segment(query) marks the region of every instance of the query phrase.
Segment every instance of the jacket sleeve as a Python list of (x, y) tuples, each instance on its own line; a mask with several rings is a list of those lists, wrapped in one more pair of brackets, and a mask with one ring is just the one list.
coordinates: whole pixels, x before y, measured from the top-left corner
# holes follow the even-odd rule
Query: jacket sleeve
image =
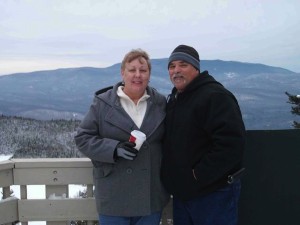
[[(210, 149), (207, 153), (194, 168), (194, 172), (197, 179), (201, 186), (205, 186), (218, 180), (223, 178), (235, 169), (241, 165), (245, 146), (245, 129), (239, 106), (234, 96), (227, 93), (215, 93), (210, 97), (207, 112), (207, 119), (204, 126), (205, 131), (207, 134), (210, 141)], [(203, 180), (207, 183), (200, 184)]]
[(75, 142), (77, 147), (79, 151), (83, 153), (84, 155), (92, 160), (97, 161), (111, 163), (115, 162), (113, 157), (115, 148), (119, 141), (107, 138), (102, 137), (99, 133), (99, 127), (102, 123), (99, 118), (104, 118), (100, 116), (101, 111), (100, 106), (100, 102), (95, 98), (93, 103), (90, 107), (88, 112), (82, 121), (77, 130), (77, 134), (75, 136)]

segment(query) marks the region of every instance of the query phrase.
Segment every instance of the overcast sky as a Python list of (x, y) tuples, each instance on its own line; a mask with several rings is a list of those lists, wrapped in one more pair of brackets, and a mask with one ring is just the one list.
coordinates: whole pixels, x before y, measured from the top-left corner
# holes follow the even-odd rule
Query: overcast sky
[(151, 58), (167, 58), (174, 48), (181, 43), (191, 45), (197, 49), (201, 58), (206, 60), (213, 59), (229, 60), (254, 63), (259, 63), (286, 68), (300, 73), (300, 0), (294, 0), (0, 0), (0, 75), (21, 72), (83, 66), (106, 67), (119, 62), (128, 51), (134, 48), (141, 48), (147, 51)]

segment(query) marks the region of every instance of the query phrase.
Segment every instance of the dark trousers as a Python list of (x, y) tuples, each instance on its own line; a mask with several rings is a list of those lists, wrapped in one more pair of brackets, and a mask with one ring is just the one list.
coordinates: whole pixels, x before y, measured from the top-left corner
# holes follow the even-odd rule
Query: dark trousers
[(178, 199), (174, 196), (173, 199), (173, 203), (174, 225), (237, 225), (238, 217), (238, 204), (240, 193), (241, 185), (239, 180), (235, 182), (207, 195), (196, 198), (187, 202), (183, 202)]
[(116, 216), (111, 216), (99, 215), (99, 224), (102, 225), (158, 225), (160, 224), (161, 214), (162, 212), (160, 211), (158, 212), (157, 212), (147, 216), (128, 217)]

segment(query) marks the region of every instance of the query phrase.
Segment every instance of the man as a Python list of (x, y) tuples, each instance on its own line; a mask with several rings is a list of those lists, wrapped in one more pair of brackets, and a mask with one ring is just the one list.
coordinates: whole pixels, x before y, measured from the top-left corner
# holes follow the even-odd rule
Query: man
[(170, 79), (174, 86), (172, 92), (169, 96), (167, 105), (166, 128), (166, 136), (164, 142), (162, 165), (162, 180), (168, 192), (173, 195), (173, 203), (174, 225), (237, 225), (237, 211), (240, 192), (240, 183), (239, 176), (242, 170), (242, 161), (245, 143), (245, 129), (238, 103), (233, 94), (226, 89), (206, 71), (200, 73), (200, 61), (198, 52), (192, 47), (184, 45), (178, 45), (169, 57), (168, 67)]

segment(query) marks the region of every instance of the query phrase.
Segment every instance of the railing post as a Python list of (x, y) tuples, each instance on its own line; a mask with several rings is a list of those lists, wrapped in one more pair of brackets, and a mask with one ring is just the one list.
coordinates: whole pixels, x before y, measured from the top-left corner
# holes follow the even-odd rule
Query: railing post
[(5, 160), (7, 161), (0, 161), (0, 184), (1, 190), (0, 194), (2, 198), (0, 198), (0, 224), (11, 225), (18, 221), (17, 203), (18, 199), (12, 196), (11, 195), (11, 187), (13, 184), (13, 172), (14, 164), (9, 160)]
[[(5, 199), (9, 197), (10, 197), (10, 186), (8, 187), (3, 187), (3, 199)], [(13, 225), (13, 223), (5, 223), (7, 224), (3, 224), (6, 225)]]
[(27, 186), (25, 185), (20, 185), (20, 195), (21, 199), (27, 199)]
[[(92, 197), (93, 197), (93, 186), (94, 185), (91, 184), (87, 185), (86, 193), (87, 197), (87, 198)], [(94, 221), (89, 220), (88, 222), (87, 220), (87, 225), (93, 225), (94, 223)]]
[(46, 185), (46, 196), (47, 200), (52, 194), (55, 194), (56, 197), (65, 195), (66, 198), (69, 197), (68, 185)]
[(86, 190), (87, 197), (93, 197), (93, 186), (94, 185), (91, 184), (87, 185), (87, 192)]
[[(27, 185), (20, 185), (20, 198), (23, 199), (27, 199)], [(22, 222), (22, 225), (28, 225), (28, 222)]]
[(11, 194), (10, 191), (10, 186), (8, 187), (3, 187), (3, 199), (5, 199), (11, 196), (9, 195)]
[[(46, 185), (46, 199), (49, 199), (50, 196), (54, 194), (56, 197), (60, 197), (64, 195), (67, 199), (69, 196), (68, 185)], [(67, 225), (70, 223), (67, 221), (46, 221), (46, 224), (49, 225)]]

